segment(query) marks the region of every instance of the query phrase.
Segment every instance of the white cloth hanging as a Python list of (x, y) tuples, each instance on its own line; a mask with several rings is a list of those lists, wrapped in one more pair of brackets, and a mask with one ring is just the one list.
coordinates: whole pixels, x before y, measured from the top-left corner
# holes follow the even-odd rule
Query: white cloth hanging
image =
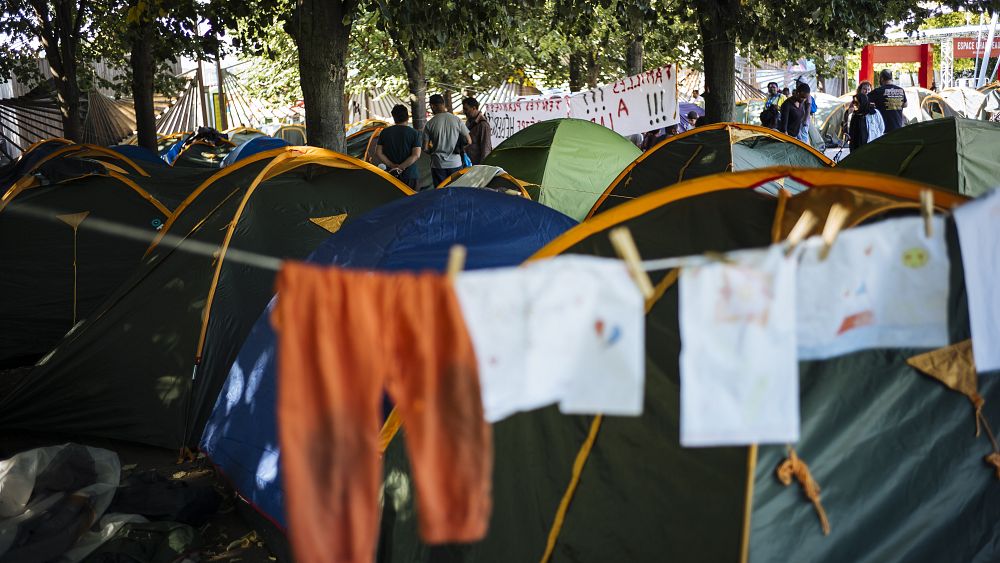
[(777, 245), (767, 249), (733, 252), (726, 256), (734, 263), (714, 262), (682, 269), (679, 280), (681, 347), (680, 362), (681, 387), (680, 440), (683, 446), (716, 446), (758, 443), (783, 443), (797, 441), (799, 434), (798, 368), (796, 358), (795, 307), (796, 270), (794, 257), (785, 257), (781, 247)]
[(485, 416), (491, 423), (518, 412), (558, 403), (563, 413), (637, 415), (642, 413), (644, 377), (644, 300), (621, 261), (587, 256), (565, 255), (520, 267), (463, 272), (455, 281), (455, 287), (477, 356)]
[(825, 260), (820, 260), (821, 238), (813, 237), (804, 242), (798, 277), (797, 316), (799, 359), (824, 359), (860, 350), (875, 348), (923, 347), (934, 348), (948, 345), (947, 310), (949, 264), (944, 235), (944, 220), (938, 216), (933, 219), (933, 237), (925, 237), (922, 217), (910, 217), (883, 221), (872, 225), (846, 230), (839, 235)]
[(1000, 370), (1000, 192), (995, 191), (959, 207), (953, 212), (958, 231), (967, 293), (974, 360), (978, 372)]

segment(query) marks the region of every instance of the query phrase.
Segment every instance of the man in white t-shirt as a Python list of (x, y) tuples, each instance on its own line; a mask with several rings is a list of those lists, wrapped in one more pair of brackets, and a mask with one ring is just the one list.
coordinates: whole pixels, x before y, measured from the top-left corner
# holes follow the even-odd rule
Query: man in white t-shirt
[(470, 135), (467, 127), (458, 116), (447, 111), (443, 96), (434, 93), (429, 100), (431, 110), (434, 115), (427, 123), (424, 130), (429, 142), (427, 150), (431, 158), (431, 167), (433, 182), (435, 187), (448, 177), (462, 168), (463, 164), (460, 148), (471, 143)]

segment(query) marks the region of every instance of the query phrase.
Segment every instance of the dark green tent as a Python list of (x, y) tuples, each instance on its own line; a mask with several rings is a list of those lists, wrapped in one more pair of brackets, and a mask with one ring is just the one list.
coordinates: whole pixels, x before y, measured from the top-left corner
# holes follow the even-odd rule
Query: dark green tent
[[(589, 217), (673, 183), (721, 172), (737, 172), (775, 166), (817, 167), (832, 166), (832, 162), (816, 149), (798, 140), (771, 129), (754, 125), (735, 123), (719, 123), (702, 127), (668, 138), (644, 153), (615, 178), (590, 210)], [(760, 190), (774, 194), (781, 186), (791, 189), (791, 185), (780, 185), (776, 181), (761, 185)]]
[(279, 259), (303, 259), (344, 221), (411, 192), (382, 171), (348, 157), (326, 150), (295, 148), (259, 153), (226, 169), (179, 208), (134, 275), (6, 395), (0, 398), (0, 428), (99, 436), (170, 447), (196, 441), (244, 337), (273, 294), (274, 263)]
[(23, 190), (0, 209), (0, 330), (0, 365), (23, 365), (32, 362), (50, 350), (77, 321), (87, 317), (137, 268), (146, 249), (170, 215), (168, 209), (128, 178), (120, 175), (91, 174), (78, 178)]
[[(802, 432), (796, 449), (822, 488), (822, 501), (832, 526), (831, 535), (823, 536), (816, 514), (797, 483), (787, 488), (777, 483), (774, 471), (785, 454), (784, 447), (682, 448), (679, 443), (679, 358), (678, 295), (667, 271), (653, 274), (658, 294), (648, 311), (645, 406), (641, 417), (592, 417), (563, 415), (554, 407), (516, 415), (494, 425), (493, 514), (487, 538), (473, 545), (426, 546), (418, 540), (416, 510), (404, 441), (397, 436), (387, 451), (379, 561), (553, 562), (664, 561), (690, 562), (793, 561), (821, 563), (907, 561), (995, 561), (1000, 555), (996, 538), (1000, 519), (1000, 490), (993, 469), (982, 462), (991, 449), (986, 437), (976, 437), (969, 400), (905, 365), (915, 350), (871, 350), (827, 361), (803, 362), (800, 373)], [(554, 241), (535, 257), (566, 253), (614, 256), (607, 232), (615, 226), (629, 226), (645, 259), (765, 246), (806, 208), (824, 218), (833, 201), (849, 205), (851, 224), (919, 207), (920, 185), (872, 175), (824, 169), (810, 170), (767, 169), (701, 178), (645, 196), (585, 222)], [(784, 202), (752, 190), (768, 179), (789, 174), (814, 187)], [(959, 260), (953, 260), (953, 339), (969, 338)], [(1000, 399), (1000, 379), (983, 377), (980, 388), (988, 409)], [(960, 199), (939, 191), (938, 204), (954, 204)]]
[(914, 124), (895, 130), (854, 151), (839, 163), (839, 167), (870, 171), (902, 177), (926, 183), (961, 194), (975, 197), (996, 188), (1000, 182), (1000, 124), (978, 120), (950, 117)]

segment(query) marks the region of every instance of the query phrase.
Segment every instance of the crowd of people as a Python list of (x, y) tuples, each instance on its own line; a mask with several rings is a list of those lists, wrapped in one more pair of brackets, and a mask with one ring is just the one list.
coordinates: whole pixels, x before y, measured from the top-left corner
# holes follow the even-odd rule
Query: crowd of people
[[(414, 189), (419, 189), (419, 171), (415, 165), (424, 151), (430, 155), (433, 184), (437, 185), (463, 167), (480, 164), (492, 149), (490, 124), (481, 111), (477, 100), (471, 96), (462, 101), (464, 120), (448, 110), (443, 96), (436, 93), (429, 98), (432, 115), (421, 132), (409, 126), (410, 116), (406, 105), (396, 105), (392, 110), (394, 125), (383, 130), (378, 139), (376, 158), (389, 172)], [(874, 89), (868, 80), (861, 83), (845, 113), (841, 129), (850, 149), (854, 150), (905, 124), (903, 109), (907, 107), (905, 91), (893, 82), (893, 72), (885, 68), (879, 74), (879, 87)], [(817, 110), (817, 103), (808, 83), (798, 82), (792, 92), (787, 86), (781, 90), (776, 82), (770, 82), (760, 119), (762, 125), (808, 143), (811, 121)], [(630, 136), (630, 140), (642, 150), (648, 150), (667, 138), (705, 124), (705, 116), (690, 109), (677, 124)], [(698, 90), (694, 90), (688, 102), (703, 108), (704, 100)]]
[[(874, 89), (869, 81), (862, 81), (845, 113), (841, 129), (850, 149), (854, 150), (889, 132), (905, 125), (903, 110), (907, 105), (904, 89), (894, 83), (892, 70), (884, 69), (879, 74), (879, 87)], [(774, 129), (808, 143), (810, 122), (817, 109), (815, 98), (811, 94), (810, 85), (799, 82), (790, 96), (788, 88), (779, 92), (777, 83), (772, 82), (767, 85), (768, 93), (760, 118), (763, 126)]]
[(490, 124), (480, 110), (478, 101), (472, 97), (465, 98), (462, 103), (465, 120), (448, 110), (443, 95), (435, 94), (428, 99), (432, 114), (421, 132), (409, 125), (410, 119), (409, 111), (405, 105), (395, 105), (391, 112), (395, 124), (386, 128), (379, 135), (375, 154), (378, 162), (389, 172), (415, 190), (421, 189), (419, 169), (415, 165), (425, 150), (430, 157), (433, 186), (437, 185), (456, 172), (467, 166), (481, 164), (492, 148)]

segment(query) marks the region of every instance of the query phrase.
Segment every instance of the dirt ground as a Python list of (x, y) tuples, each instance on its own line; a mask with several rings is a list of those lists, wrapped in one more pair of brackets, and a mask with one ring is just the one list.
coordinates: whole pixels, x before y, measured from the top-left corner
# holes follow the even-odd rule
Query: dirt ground
[[(275, 561), (288, 561), (286, 557), (278, 557), (264, 541), (265, 537), (273, 536), (274, 530), (263, 523), (255, 525), (243, 516), (251, 511), (245, 503), (235, 497), (231, 488), (204, 457), (191, 461), (178, 463), (178, 452), (159, 448), (96, 438), (45, 435), (22, 432), (2, 431), (0, 435), (0, 460), (6, 459), (17, 453), (33, 448), (74, 442), (88, 446), (112, 450), (119, 455), (124, 477), (133, 472), (155, 469), (165, 477), (190, 481), (209, 479), (224, 498), (217, 512), (201, 529), (201, 549), (190, 557), (190, 561), (222, 561), (234, 563), (269, 563)], [(0, 394), (22, 374), (0, 371)]]

